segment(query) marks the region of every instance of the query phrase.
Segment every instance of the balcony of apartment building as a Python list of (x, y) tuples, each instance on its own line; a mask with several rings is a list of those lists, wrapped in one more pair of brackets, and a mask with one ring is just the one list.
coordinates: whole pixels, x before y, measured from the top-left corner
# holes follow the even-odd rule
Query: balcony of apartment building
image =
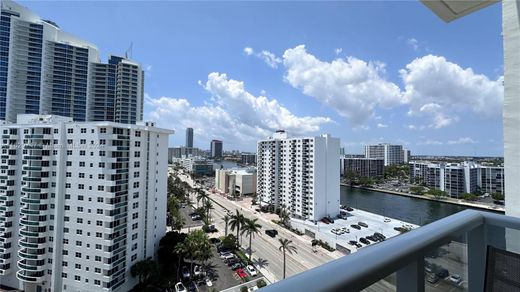
[[(520, 291), (520, 189), (517, 184), (520, 179), (520, 131), (516, 130), (520, 120), (520, 1), (503, 1), (504, 68), (504, 146), (506, 202), (506, 215), (474, 210), (466, 210), (376, 244), (372, 244), (360, 249), (356, 252), (263, 288), (266, 291), (407, 291), (413, 292), (428, 291)], [(423, 0), (424, 4), (445, 21), (451, 21), (497, 2), (491, 1)], [(448, 281), (439, 282), (439, 278), (444, 278)], [(431, 285), (425, 282), (436, 283)]]

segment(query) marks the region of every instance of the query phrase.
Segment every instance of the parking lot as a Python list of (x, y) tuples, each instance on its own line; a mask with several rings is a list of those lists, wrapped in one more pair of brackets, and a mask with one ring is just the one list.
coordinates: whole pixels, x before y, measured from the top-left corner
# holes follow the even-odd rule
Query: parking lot
[[(372, 235), (377, 232), (383, 234), (387, 239), (401, 233), (393, 228), (407, 226), (405, 227), (415, 228), (419, 226), (413, 224), (371, 213), (359, 209), (355, 209), (346, 213), (346, 219), (334, 219), (334, 223), (328, 224), (320, 221), (314, 224), (308, 221), (294, 220), (291, 221), (296, 228), (303, 225), (305, 229), (309, 230), (315, 233), (317, 239), (324, 239), (329, 243), (336, 243), (347, 248), (352, 252), (367, 245), (362, 243), (360, 248), (350, 244), (349, 241), (355, 241), (359, 243), (360, 238)], [(336, 234), (331, 231), (334, 229), (341, 229), (344, 228), (348, 231), (342, 234)], [(366, 223), (367, 227), (359, 226), (359, 222)], [(350, 225), (358, 225), (360, 229), (355, 229)], [(374, 244), (374, 242), (370, 241), (368, 245)], [(336, 248), (335, 244), (331, 246)]]
[(182, 215), (185, 220), (184, 228), (190, 228), (202, 226), (203, 224), (202, 220), (192, 220), (191, 215), (194, 211), (191, 207), (187, 206), (180, 208), (180, 211)]

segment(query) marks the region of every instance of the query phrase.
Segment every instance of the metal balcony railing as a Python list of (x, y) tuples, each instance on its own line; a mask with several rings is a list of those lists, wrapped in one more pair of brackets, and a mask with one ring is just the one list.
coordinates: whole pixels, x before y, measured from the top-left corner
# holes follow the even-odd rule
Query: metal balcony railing
[(465, 256), (463, 260), (466, 278), (463, 284), (459, 284), (463, 291), (484, 291), (484, 286), (486, 267), (487, 245), (493, 246), (500, 242), (508, 246), (513, 245), (517, 250), (520, 242), (520, 218), (473, 210), (466, 210), (387, 240), (361, 249), (354, 253), (265, 287), (261, 291), (360, 291), (395, 273), (395, 290), (399, 292), (420, 292), (425, 291), (425, 259), (432, 251), (452, 243), (456, 240), (464, 239), (456, 246), (463, 246)]

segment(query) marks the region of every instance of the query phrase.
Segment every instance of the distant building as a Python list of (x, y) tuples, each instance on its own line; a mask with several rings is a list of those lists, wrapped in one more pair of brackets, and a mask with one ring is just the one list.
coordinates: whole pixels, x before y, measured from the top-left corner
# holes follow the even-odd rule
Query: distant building
[(172, 147), (174, 148), (169, 148), (169, 159), (171, 160), (174, 158), (198, 157), (201, 156), (201, 152), (198, 148), (178, 147)]
[(340, 195), (339, 185), (340, 181), (339, 161), (339, 139), (326, 135), (311, 137), (301, 137), (289, 138), (285, 131), (278, 131), (266, 140), (257, 141), (257, 192), (261, 206), (271, 206), (275, 208), (286, 208), (293, 217), (301, 219), (318, 220), (326, 216), (334, 217), (339, 213)]
[(403, 149), (403, 163), (409, 163), (409, 162), (411, 158), (411, 151), (407, 149)]
[(365, 146), (365, 158), (369, 158), (384, 159), (384, 165), (387, 166), (401, 164), (404, 162), (403, 153), (403, 149), (402, 145), (393, 145), (384, 143), (386, 144), (368, 145)]
[(482, 166), (472, 162), (454, 163), (440, 163), (420, 162), (412, 161), (410, 164), (410, 178), (415, 183), (424, 185), (430, 188), (446, 191), (450, 196), (458, 198), (461, 193), (471, 193), (475, 194), (479, 192), (486, 193), (491, 193), (498, 192), (503, 193), (504, 189), (504, 184), (503, 167)]
[(252, 153), (242, 153), (241, 156), (241, 164), (248, 165), (254, 165), (256, 162), (256, 154)]
[(216, 158), (222, 158), (223, 154), (223, 145), (222, 141), (218, 140), (212, 140), (210, 146), (211, 157)]
[(340, 150), (340, 156), (346, 155), (345, 154), (345, 147), (341, 147)]
[(252, 195), (256, 193), (256, 171), (252, 169), (228, 170), (224, 169), (220, 169), (215, 171), (215, 188), (218, 190), (231, 196), (237, 196)]
[(188, 157), (186, 158), (173, 158), (173, 163), (178, 163), (188, 172), (195, 175), (204, 176), (213, 175), (213, 164), (208, 160), (201, 157)]
[(185, 147), (188, 148), (193, 148), (193, 128), (187, 128), (186, 131), (186, 138)]
[(342, 158), (343, 172), (344, 175), (351, 173), (359, 177), (376, 178), (380, 178), (384, 176), (384, 159), (368, 158)]

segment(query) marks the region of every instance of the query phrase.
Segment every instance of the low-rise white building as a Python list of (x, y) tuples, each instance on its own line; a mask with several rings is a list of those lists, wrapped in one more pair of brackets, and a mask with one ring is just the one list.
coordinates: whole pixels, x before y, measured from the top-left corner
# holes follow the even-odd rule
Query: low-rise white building
[(1, 142), (0, 177), (0, 284), (30, 292), (35, 291), (128, 291), (137, 283), (137, 279), (130, 276), (130, 268), (137, 262), (156, 255), (160, 240), (166, 232), (167, 155), (168, 137), (173, 131), (156, 128), (153, 123), (134, 125), (109, 122), (75, 122), (70, 118), (46, 115), (18, 115), (17, 124), (0, 124)]
[(215, 188), (221, 192), (226, 193), (231, 196), (237, 196), (252, 195), (256, 193), (256, 170), (252, 168), (247, 169), (230, 169), (232, 170), (220, 169), (215, 171)]
[(293, 217), (301, 219), (317, 220), (327, 216), (335, 217), (339, 213), (340, 197), (340, 178), (339, 139), (326, 135), (311, 137), (301, 137), (289, 138), (285, 131), (277, 131), (273, 136), (257, 142), (257, 192), (261, 204), (271, 206), (276, 209), (285, 208)]

